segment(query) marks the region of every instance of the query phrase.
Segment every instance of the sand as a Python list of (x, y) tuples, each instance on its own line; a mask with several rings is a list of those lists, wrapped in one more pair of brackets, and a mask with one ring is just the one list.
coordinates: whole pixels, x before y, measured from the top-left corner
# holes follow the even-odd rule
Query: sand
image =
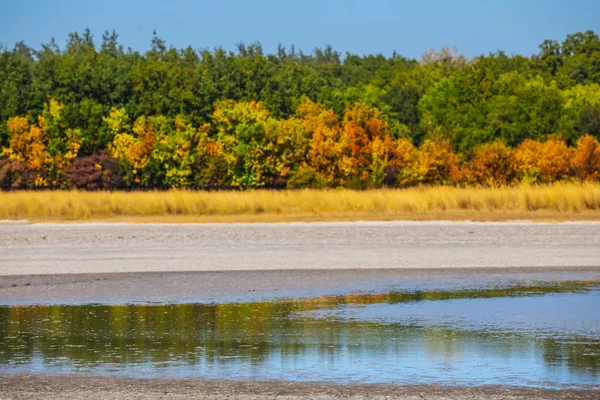
[(600, 223), (533, 223), (521, 222), (499, 223), (437, 222), (356, 222), (348, 223), (218, 224), (171, 225), (145, 224), (66, 224), (0, 225), (0, 275), (17, 275), (146, 272), (320, 269), (324, 270), (343, 269), (453, 268), (564, 267), (600, 266)]
[[(535, 223), (521, 222), (499, 223), (441, 222), (357, 222), (351, 223), (221, 224), (178, 225), (92, 224), (0, 224), (0, 304), (28, 304), (147, 301), (204, 301), (261, 297), (309, 295), (351, 291), (377, 291), (386, 286), (418, 281), (430, 285), (503, 279), (544, 279), (567, 273), (597, 279), (600, 273), (600, 223)], [(200, 379), (136, 379), (98, 376), (62, 375), (3, 375), (0, 366), (0, 399), (294, 399), (298, 398), (315, 399), (592, 399), (600, 398), (599, 390), (550, 390), (502, 386), (462, 387), (371, 385), (337, 385), (310, 383), (235, 381), (208, 381)]]
[(220, 399), (255, 400), (275, 399), (279, 400), (302, 399), (310, 399), (331, 400), (335, 399), (416, 400), (426, 399), (437, 400), (463, 400), (553, 399), (573, 399), (584, 400), (599, 399), (600, 390), (553, 390), (530, 388), (513, 388), (501, 386), (473, 387), (442, 387), (434, 385), (408, 386), (380, 385), (337, 385), (313, 383), (234, 381), (209, 381), (198, 379), (133, 379), (110, 377), (84, 376), (16, 375), (4, 376), (0, 375), (0, 399), (30, 400), (35, 399), (58, 400), (89, 400), (93, 399), (112, 400), (130, 399), (215, 400)]

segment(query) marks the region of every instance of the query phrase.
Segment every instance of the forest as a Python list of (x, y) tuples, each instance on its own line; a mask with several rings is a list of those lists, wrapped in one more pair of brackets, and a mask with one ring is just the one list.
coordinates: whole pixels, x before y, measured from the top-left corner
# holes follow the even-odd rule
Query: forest
[(115, 32), (106, 32), (98, 42), (89, 31), (70, 34), (64, 49), (53, 40), (36, 50), (21, 42), (11, 48), (0, 46), (0, 190), (31, 189), (133, 190), (181, 188), (212, 190), (259, 188), (344, 188), (359, 189), (429, 185), (490, 186), (568, 181), (599, 181), (600, 173), (600, 37), (593, 31), (570, 34), (560, 43), (549, 39), (540, 44), (538, 53), (528, 57), (497, 52), (468, 59), (452, 47), (426, 51), (420, 60), (408, 59), (394, 52), (392, 56), (342, 54), (327, 46), (308, 53), (280, 46), (275, 54), (266, 54), (259, 43), (237, 45), (237, 50), (173, 48), (155, 34), (146, 53), (125, 49)]

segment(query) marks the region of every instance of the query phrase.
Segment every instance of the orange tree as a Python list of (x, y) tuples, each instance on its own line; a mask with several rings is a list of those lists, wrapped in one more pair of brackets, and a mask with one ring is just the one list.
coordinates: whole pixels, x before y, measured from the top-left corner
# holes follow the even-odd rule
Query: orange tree
[(381, 112), (362, 103), (358, 103), (346, 109), (343, 117), (340, 140), (341, 148), (341, 154), (338, 160), (341, 177), (341, 183), (354, 188), (379, 187), (383, 185), (390, 156), (394, 149), (394, 142), (390, 134), (387, 123), (383, 119)]
[(529, 139), (527, 139), (517, 147), (514, 153), (514, 157), (519, 177), (522, 182), (527, 183), (550, 182), (563, 179), (569, 176), (571, 160), (572, 149), (567, 146), (564, 140), (558, 139), (550, 136), (545, 142), (540, 142)]
[(512, 184), (516, 181), (517, 176), (517, 172), (513, 154), (513, 150), (501, 142), (488, 143), (477, 147), (474, 151), (471, 158), (464, 164), (461, 172), (463, 182), (470, 184), (478, 184), (486, 186), (496, 186)]
[(305, 98), (298, 108), (295, 117), (303, 127), (308, 146), (305, 160), (300, 162), (291, 179), (291, 187), (308, 185), (306, 186), (338, 186), (341, 182), (341, 173), (338, 162), (342, 153), (342, 146), (339, 139), (341, 135), (338, 117), (334, 111)]
[(43, 112), (37, 119), (37, 123), (31, 123), (27, 117), (11, 117), (7, 122), (9, 134), (9, 146), (2, 149), (2, 155), (6, 156), (13, 161), (24, 163), (29, 170), (37, 174), (32, 186), (41, 187), (59, 187), (63, 184), (62, 177), (64, 170), (70, 167), (73, 161), (77, 157), (81, 144), (80, 133), (79, 129), (68, 129), (64, 120), (63, 113), (64, 106), (51, 98), (44, 106)]
[(571, 162), (575, 177), (583, 181), (596, 181), (600, 176), (600, 145), (598, 140), (594, 137), (587, 134), (580, 137), (573, 155)]

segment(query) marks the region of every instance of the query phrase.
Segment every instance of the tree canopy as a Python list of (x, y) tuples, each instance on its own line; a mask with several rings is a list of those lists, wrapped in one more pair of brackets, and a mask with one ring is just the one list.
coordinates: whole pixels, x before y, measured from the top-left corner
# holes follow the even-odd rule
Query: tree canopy
[(36, 187), (101, 189), (186, 187), (211, 189), (248, 188), (352, 187), (357, 188), (427, 184), (503, 184), (571, 179), (592, 180), (600, 174), (600, 38), (593, 30), (568, 35), (563, 42), (543, 41), (538, 54), (528, 57), (497, 52), (467, 60), (454, 48), (426, 51), (420, 61), (399, 56), (341, 54), (329, 46), (307, 54), (280, 46), (276, 54), (266, 54), (259, 43), (237, 45), (237, 50), (174, 48), (154, 34), (149, 51), (142, 53), (122, 47), (115, 32), (106, 32), (98, 42), (88, 30), (70, 34), (64, 49), (53, 40), (36, 50), (21, 42), (12, 48), (0, 47), (0, 187), (4, 189)]

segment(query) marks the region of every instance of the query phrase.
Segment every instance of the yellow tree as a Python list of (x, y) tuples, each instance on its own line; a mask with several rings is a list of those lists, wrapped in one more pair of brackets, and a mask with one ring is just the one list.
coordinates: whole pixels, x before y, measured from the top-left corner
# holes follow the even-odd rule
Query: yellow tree
[(77, 157), (81, 144), (80, 131), (76, 129), (68, 129), (65, 125), (63, 115), (64, 106), (52, 99), (44, 105), (43, 114), (37, 118), (37, 124), (32, 124), (27, 117), (14, 117), (9, 119), (7, 125), (9, 132), (9, 147), (3, 149), (2, 154), (9, 157), (9, 159), (25, 163), (27, 168), (33, 171), (38, 171), (34, 186), (59, 186), (61, 182), (61, 175), (64, 170), (70, 167), (73, 161)]
[(418, 182), (418, 177), (415, 176), (414, 172), (416, 169), (414, 165), (418, 159), (417, 150), (410, 139), (404, 138), (400, 138), (394, 143), (394, 147), (389, 162), (389, 171), (392, 176), (392, 182), (401, 186), (408, 186)]
[(191, 186), (194, 180), (193, 169), (196, 159), (197, 145), (202, 133), (178, 115), (173, 120), (162, 115), (147, 117), (143, 116), (138, 118), (130, 131), (127, 115), (123, 109), (112, 109), (105, 122), (114, 137), (111, 147), (111, 156), (119, 160), (128, 174), (129, 183), (157, 187), (165, 187), (178, 188)]
[(547, 141), (543, 142), (539, 142), (529, 139), (527, 139), (518, 146), (514, 153), (516, 168), (518, 171), (521, 181), (527, 183), (550, 182), (562, 179), (568, 177), (570, 168), (572, 149), (567, 146), (564, 140), (549, 137)]
[(270, 185), (274, 187), (283, 187), (298, 168), (307, 158), (309, 141), (306, 134), (305, 126), (298, 120), (294, 118), (279, 120), (271, 118), (267, 121), (265, 133), (266, 135), (265, 156), (265, 169), (272, 178)]
[(308, 150), (306, 161), (300, 165), (299, 169), (295, 174), (302, 175), (313, 175), (309, 179), (322, 181), (324, 185), (330, 186), (334, 186), (340, 183), (341, 175), (339, 168), (339, 162), (342, 152), (342, 146), (340, 142), (340, 126), (338, 117), (334, 111), (320, 104), (312, 102), (311, 100), (305, 99), (298, 108), (296, 113), (296, 117), (303, 126), (308, 142)]
[(212, 124), (216, 134), (216, 140), (220, 142), (222, 152), (221, 156), (227, 169), (227, 184), (234, 187), (245, 188), (269, 186), (273, 179), (272, 172), (266, 168), (267, 160), (270, 156), (269, 151), (269, 139), (267, 135), (267, 128), (270, 118), (270, 113), (261, 103), (253, 101), (249, 102), (238, 102), (227, 100), (218, 103), (212, 116)]
[(579, 138), (575, 151), (572, 158), (572, 166), (577, 178), (583, 181), (596, 181), (600, 175), (600, 145), (597, 139), (590, 135), (586, 134)]
[(13, 117), (8, 120), (7, 125), (10, 134), (9, 147), (3, 149), (3, 155), (8, 156), (9, 159), (26, 163), (27, 167), (32, 170), (39, 170), (51, 163), (51, 158), (46, 147), (47, 138), (44, 131), (37, 125), (30, 125), (29, 120), (25, 117)]
[(147, 123), (147, 118), (143, 116), (138, 118), (135, 122), (132, 131), (127, 122), (128, 118), (124, 109), (115, 109), (113, 108), (104, 120), (110, 129), (113, 130), (114, 138), (112, 143), (109, 149), (111, 157), (118, 159), (127, 172), (126, 180), (131, 184), (136, 184), (147, 183), (147, 176), (144, 175), (144, 170), (150, 162), (156, 141), (153, 125)]
[(413, 155), (411, 161), (404, 170), (402, 179), (405, 184), (424, 184), (428, 185), (441, 184), (450, 184), (458, 182), (460, 176), (460, 172), (458, 166), (458, 159), (448, 139), (435, 138), (425, 140)]

